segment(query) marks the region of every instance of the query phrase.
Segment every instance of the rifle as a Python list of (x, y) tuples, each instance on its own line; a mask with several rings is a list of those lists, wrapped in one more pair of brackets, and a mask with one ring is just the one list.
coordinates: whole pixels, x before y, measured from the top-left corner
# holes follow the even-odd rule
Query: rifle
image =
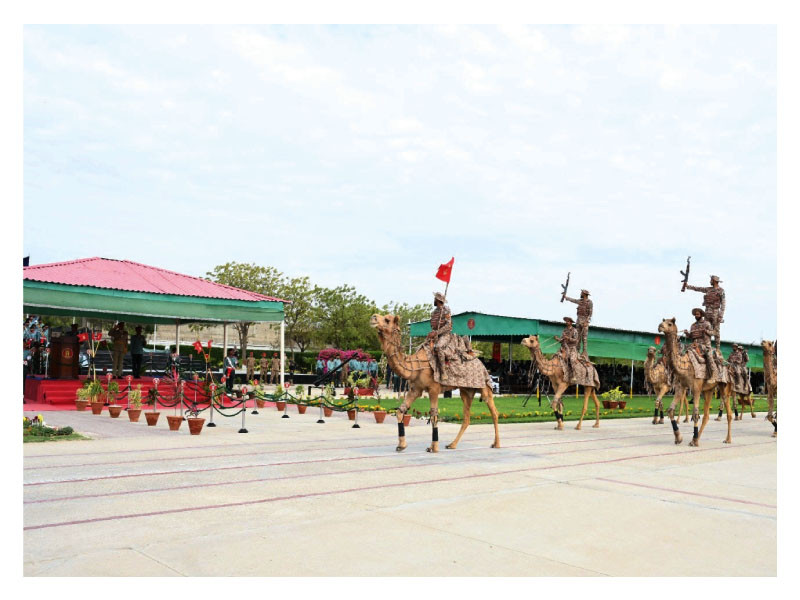
[(565, 299), (569, 283), (570, 277), (570, 273), (569, 271), (566, 279), (565, 284), (561, 284), (562, 289), (562, 293), (561, 302), (563, 303)]
[(688, 279), (690, 270), (690, 262), (691, 256), (687, 256), (687, 260), (685, 273), (684, 271), (680, 271), (681, 275), (685, 278), (683, 279), (681, 292), (685, 292), (688, 283)]
[(345, 365), (349, 363), (350, 359), (346, 361), (342, 361), (340, 365), (330, 370), (322, 375), (316, 379), (312, 385), (312, 387), (323, 387), (333, 379), (334, 374), (341, 370)]

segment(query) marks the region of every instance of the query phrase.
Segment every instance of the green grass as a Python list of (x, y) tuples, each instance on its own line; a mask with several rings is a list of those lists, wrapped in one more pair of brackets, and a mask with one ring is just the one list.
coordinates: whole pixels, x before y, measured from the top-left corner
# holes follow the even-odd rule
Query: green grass
[(54, 441), (83, 440), (92, 439), (77, 433), (72, 433), (67, 435), (47, 435), (49, 436), (39, 435), (23, 434), (23, 443), (34, 443)]
[[(499, 421), (503, 423), (553, 421), (554, 417), (547, 398), (541, 396), (541, 407), (535, 395), (528, 400), (527, 405), (523, 407), (525, 396), (515, 396), (495, 397), (495, 405), (500, 415)], [(626, 397), (627, 405), (625, 409), (604, 409), (601, 400), (600, 411), (601, 419), (653, 417), (655, 396), (633, 396), (633, 398)], [(461, 422), (463, 418), (463, 404), (460, 398), (439, 398), (440, 419), (450, 422)], [(565, 421), (579, 420), (583, 404), (583, 397), (576, 399), (574, 394), (563, 397)], [(471, 408), (471, 424), (491, 423), (491, 416), (485, 403), (479, 401), (479, 396), (476, 396)], [(419, 398), (413, 403), (411, 410), (414, 415), (418, 412), (426, 416), (430, 409), (429, 398)], [(394, 412), (402, 400), (381, 399), (380, 406), (390, 412)], [(766, 396), (755, 396), (755, 412), (766, 412), (767, 406)], [(370, 410), (379, 403), (373, 398), (362, 398), (359, 402), (360, 408)], [(594, 403), (590, 399), (584, 419), (594, 420)], [(711, 401), (710, 414), (716, 416), (719, 403), (719, 399)], [(672, 401), (673, 396), (665, 396), (662, 400), (665, 412)], [(690, 412), (694, 406), (689, 405)]]

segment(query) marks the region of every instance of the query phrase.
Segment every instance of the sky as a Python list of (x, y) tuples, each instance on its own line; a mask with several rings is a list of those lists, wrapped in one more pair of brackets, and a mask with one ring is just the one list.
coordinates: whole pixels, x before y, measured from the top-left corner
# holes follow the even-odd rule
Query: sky
[(347, 283), (377, 302), (427, 303), (444, 285), (433, 277), (439, 264), (456, 257), (447, 301), (454, 313), (470, 311), (558, 320), (574, 313), (575, 305), (559, 303), (561, 282), (571, 272), (570, 296), (588, 288), (593, 296), (595, 325), (655, 332), (662, 318), (675, 316), (685, 328), (702, 295), (680, 291), (680, 271), (692, 256), (691, 284), (708, 285), (709, 274), (720, 275), (728, 300), (722, 338), (752, 343), (777, 332), (777, 207), (776, 28), (771, 26), (516, 26), (26, 26), (24, 30), (24, 252), (36, 264), (94, 256), (131, 260), (199, 276), (227, 261), (256, 262), (328, 287)]

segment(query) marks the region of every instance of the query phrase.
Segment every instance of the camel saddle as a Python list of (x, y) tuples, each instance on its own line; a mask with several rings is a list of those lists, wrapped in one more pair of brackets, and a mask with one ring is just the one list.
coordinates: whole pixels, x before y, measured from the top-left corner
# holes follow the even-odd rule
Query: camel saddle
[(707, 380), (711, 383), (718, 382), (728, 382), (728, 369), (721, 358), (721, 355), (715, 350), (711, 350), (716, 359), (716, 365), (719, 378), (715, 379), (711, 378), (710, 370), (707, 368), (706, 359), (697, 349), (695, 346), (690, 346), (687, 352), (690, 362), (694, 371), (694, 378)]
[(557, 355), (559, 359), (561, 368), (563, 373), (567, 374), (567, 380), (570, 385), (578, 385), (586, 387), (593, 387), (597, 389), (600, 385), (599, 378), (597, 371), (593, 364), (587, 359), (577, 354), (577, 360), (572, 361), (572, 367), (570, 370), (567, 359), (563, 354), (559, 353)]
[(434, 380), (441, 385), (460, 388), (482, 389), (487, 386), (491, 387), (491, 380), (487, 370), (472, 350), (468, 338), (450, 333), (445, 333), (439, 337), (434, 350), (428, 342), (424, 346), (430, 366), (433, 371)]

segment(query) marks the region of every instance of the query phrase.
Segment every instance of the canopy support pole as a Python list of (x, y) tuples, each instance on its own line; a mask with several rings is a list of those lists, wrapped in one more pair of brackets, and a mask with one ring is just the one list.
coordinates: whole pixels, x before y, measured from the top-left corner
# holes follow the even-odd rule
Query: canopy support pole
[[(227, 337), (227, 323), (223, 323), (223, 364), (224, 366), (224, 361), (227, 356), (227, 350), (228, 346)], [(223, 369), (223, 375), (224, 373), (224, 367)]]
[(180, 343), (179, 330), (180, 324), (178, 320), (176, 320), (175, 331), (175, 336), (176, 354), (180, 356)]
[(634, 365), (634, 361), (632, 358), (631, 363), (630, 384), (630, 392), (629, 396), (632, 400), (632, 389), (633, 383)]
[(285, 366), (284, 362), (285, 338), (285, 320), (282, 320), (280, 327), (280, 364), (281, 368), (280, 377), (280, 382), (281, 390), (285, 389), (284, 388), (284, 378)]

